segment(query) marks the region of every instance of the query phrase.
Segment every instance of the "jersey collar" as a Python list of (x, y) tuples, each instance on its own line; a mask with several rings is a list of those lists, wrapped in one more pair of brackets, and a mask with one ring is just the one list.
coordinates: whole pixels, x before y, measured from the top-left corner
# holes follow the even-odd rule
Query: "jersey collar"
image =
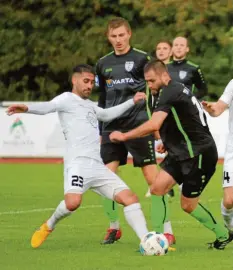
[(117, 58), (122, 57), (123, 57), (130, 53), (133, 49), (133, 47), (129, 47), (131, 48), (128, 50), (129, 51), (124, 54), (116, 55), (114, 50), (114, 53), (115, 57), (119, 57)]
[(79, 100), (80, 101), (84, 101), (84, 99), (83, 99), (79, 96), (71, 92), (71, 93), (75, 99)]
[(186, 58), (182, 60), (174, 60), (171, 62), (177, 65), (180, 65), (187, 62), (187, 59)]

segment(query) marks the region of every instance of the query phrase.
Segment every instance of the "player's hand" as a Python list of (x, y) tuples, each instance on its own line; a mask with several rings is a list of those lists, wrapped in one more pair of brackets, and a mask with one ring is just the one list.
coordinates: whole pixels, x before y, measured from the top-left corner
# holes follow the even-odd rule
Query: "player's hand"
[(125, 140), (124, 135), (124, 133), (117, 131), (115, 131), (111, 133), (109, 137), (111, 141), (115, 143), (124, 141)]
[(213, 112), (214, 111), (213, 107), (214, 103), (212, 102), (202, 101), (201, 103), (204, 109), (209, 113)]
[(143, 92), (137, 92), (134, 96), (133, 100), (136, 105), (138, 103), (142, 100), (146, 100), (147, 97), (145, 93)]
[(8, 107), (6, 111), (7, 115), (9, 115), (9, 116), (14, 114), (17, 113), (24, 113), (28, 111), (28, 107), (26, 105), (22, 104), (14, 104), (16, 105), (12, 105)]
[(160, 153), (161, 154), (165, 153), (166, 151), (165, 147), (164, 147), (163, 143), (159, 143), (156, 147), (156, 152)]

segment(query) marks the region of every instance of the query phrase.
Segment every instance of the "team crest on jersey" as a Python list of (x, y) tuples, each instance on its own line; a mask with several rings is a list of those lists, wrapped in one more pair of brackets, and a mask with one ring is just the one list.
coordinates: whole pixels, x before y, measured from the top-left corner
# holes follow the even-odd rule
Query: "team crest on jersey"
[(129, 72), (133, 69), (134, 65), (134, 61), (126, 61), (125, 64), (125, 70)]
[(182, 81), (187, 75), (187, 72), (185, 71), (179, 71), (179, 76)]
[(87, 116), (86, 117), (87, 121), (95, 128), (97, 128), (98, 124), (98, 122), (96, 116), (93, 112), (88, 112)]

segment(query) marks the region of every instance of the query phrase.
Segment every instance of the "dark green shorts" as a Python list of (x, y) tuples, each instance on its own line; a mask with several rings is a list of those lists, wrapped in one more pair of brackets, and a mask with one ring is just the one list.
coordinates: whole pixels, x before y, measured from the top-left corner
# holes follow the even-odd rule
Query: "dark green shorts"
[(113, 161), (119, 161), (121, 165), (125, 165), (127, 163), (128, 153), (132, 154), (133, 159), (133, 163), (135, 167), (143, 167), (150, 164), (155, 164), (156, 162), (154, 144), (154, 137), (151, 135), (145, 137), (127, 141), (128, 142), (117, 143), (113, 143), (108, 140), (103, 139), (101, 146), (101, 156), (103, 160), (104, 163), (107, 164)]
[(160, 165), (167, 173), (171, 175), (178, 184), (183, 184), (182, 189), (182, 193), (185, 197), (192, 198), (198, 197), (202, 192), (208, 183), (215, 171), (218, 158), (217, 150), (215, 144), (206, 150), (201, 154), (192, 158), (182, 161), (178, 161), (168, 155), (163, 161)]

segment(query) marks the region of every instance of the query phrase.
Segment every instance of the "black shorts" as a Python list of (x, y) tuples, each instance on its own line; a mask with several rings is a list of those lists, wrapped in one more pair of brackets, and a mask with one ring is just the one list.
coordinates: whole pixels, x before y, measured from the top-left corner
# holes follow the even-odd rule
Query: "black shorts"
[(199, 155), (189, 159), (181, 161), (177, 161), (168, 155), (163, 161), (160, 165), (165, 171), (171, 175), (178, 184), (183, 184), (182, 193), (185, 197), (190, 198), (194, 198), (199, 196), (202, 192), (208, 183), (215, 171), (218, 158), (217, 150), (214, 144), (214, 146), (209, 147), (206, 151)]
[(132, 154), (134, 167), (143, 167), (150, 164), (156, 164), (155, 152), (154, 145), (154, 137), (151, 135), (145, 137), (131, 140), (125, 142), (119, 143), (113, 143), (108, 140), (105, 140), (104, 137), (102, 138), (101, 151), (101, 156), (103, 160), (104, 163), (107, 164), (113, 161), (119, 161), (121, 165), (125, 165), (127, 163), (128, 153)]

